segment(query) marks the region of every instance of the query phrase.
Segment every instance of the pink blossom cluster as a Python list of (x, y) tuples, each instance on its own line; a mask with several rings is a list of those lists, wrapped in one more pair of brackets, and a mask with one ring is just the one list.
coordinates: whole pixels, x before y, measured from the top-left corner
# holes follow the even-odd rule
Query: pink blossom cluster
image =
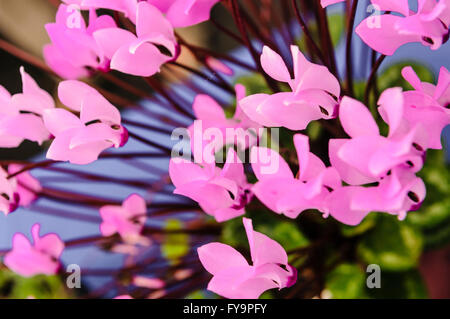
[[(7, 148), (17, 148), (25, 139), (41, 144), (46, 141), (52, 141), (46, 154), (48, 159), (58, 161), (66, 161), (76, 164), (88, 164), (96, 160), (105, 149), (124, 146), (128, 139), (128, 132), (121, 124), (121, 115), (117, 108), (110, 103), (96, 90), (83, 82), (73, 80), (63, 81), (59, 84), (58, 91), (59, 98), (66, 108), (55, 108), (55, 103), (50, 94), (40, 88), (34, 80), (21, 67), (22, 82), (23, 88), (21, 93), (12, 95), (0, 85), (2, 112), (0, 116), (0, 147)], [(32, 177), (23, 165), (17, 164), (10, 164), (7, 171), (1, 168), (0, 172), (1, 196), (1, 211), (7, 214), (11, 213), (19, 206), (27, 206), (36, 198), (41, 188), (39, 181)]]
[[(371, 3), (376, 11), (374, 16), (368, 17), (361, 22), (355, 31), (368, 46), (377, 51), (385, 55), (392, 55), (402, 45), (409, 43), (417, 42), (429, 47), (433, 50), (439, 49), (449, 38), (450, 16), (450, 0), (417, 0), (418, 5), (417, 12), (410, 9), (410, 1), (406, 0), (371, 0)], [(321, 0), (321, 6), (326, 7), (346, 0)]]
[[(133, 75), (147, 77), (159, 72), (162, 65), (167, 62), (176, 59), (179, 53), (177, 41), (175, 37), (174, 28), (191, 26), (209, 19), (210, 10), (220, 0), (150, 0), (146, 1), (130, 0), (64, 0), (58, 10), (55, 23), (47, 24), (46, 29), (52, 42), (44, 48), (44, 54), (47, 64), (61, 77), (67, 79), (75, 79), (87, 76), (94, 70), (107, 72), (111, 69)], [(131, 26), (121, 27), (121, 21), (108, 15), (97, 16), (96, 9), (107, 9), (119, 12), (127, 18)], [(81, 10), (89, 11), (89, 24), (87, 25), (82, 15)]]
[[(423, 166), (426, 150), (442, 148), (440, 138), (443, 128), (450, 123), (450, 113), (448, 106), (450, 99), (450, 73), (442, 66), (437, 84), (422, 82), (411, 67), (405, 67), (401, 73), (414, 89), (405, 92), (400, 88), (390, 88), (383, 92), (378, 101), (378, 114), (390, 128), (387, 136), (381, 135), (379, 126), (366, 105), (348, 96), (340, 97), (340, 83), (325, 67), (309, 62), (297, 48), (292, 46), (294, 73), (292, 78), (281, 56), (266, 46), (261, 54), (261, 64), (268, 75), (274, 79), (289, 84), (292, 91), (272, 94), (256, 94), (245, 97), (238, 101), (238, 105), (246, 115), (260, 126), (276, 127), (283, 126), (295, 131), (305, 129), (312, 120), (338, 118), (348, 138), (330, 139), (329, 144), (329, 161), (332, 165), (327, 167), (322, 159), (310, 152), (309, 137), (296, 132), (293, 138), (298, 160), (298, 170), (293, 171), (285, 159), (275, 150), (257, 146), (251, 147), (250, 163), (257, 182), (250, 185), (244, 172), (244, 165), (233, 149), (229, 149), (225, 165), (221, 168), (214, 163), (191, 161), (179, 158), (172, 158), (169, 171), (176, 193), (190, 198), (197, 202), (204, 211), (220, 222), (244, 215), (246, 205), (256, 198), (272, 211), (296, 219), (301, 212), (312, 209), (322, 212), (324, 217), (331, 216), (344, 224), (357, 225), (371, 212), (384, 212), (404, 219), (408, 211), (417, 210), (425, 198), (425, 184), (416, 174)], [(208, 288), (225, 297), (240, 298), (255, 298), (274, 284), (266, 286), (266, 279), (279, 275), (276, 267), (265, 265), (271, 271), (260, 278), (257, 265), (252, 266), (247, 275), (233, 276), (234, 272), (246, 273), (247, 262), (230, 247), (218, 243), (199, 248), (200, 259), (207, 270), (214, 276)], [(222, 128), (232, 127), (233, 123), (213, 108), (213, 112), (203, 112), (197, 116)], [(288, 286), (286, 277), (277, 277), (276, 286), (280, 288)], [(206, 96), (200, 96), (194, 104), (197, 110), (200, 100), (207, 100)], [(252, 284), (248, 289), (246, 279)], [(275, 163), (275, 169), (267, 169)], [(280, 273), (288, 276), (289, 271)], [(230, 283), (231, 277), (237, 283)], [(229, 256), (221, 259), (219, 255)]]

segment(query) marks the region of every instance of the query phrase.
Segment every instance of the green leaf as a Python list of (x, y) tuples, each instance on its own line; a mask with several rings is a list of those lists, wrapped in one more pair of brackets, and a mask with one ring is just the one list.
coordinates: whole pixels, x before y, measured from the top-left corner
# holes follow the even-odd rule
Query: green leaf
[(400, 222), (394, 216), (384, 215), (379, 215), (377, 223), (375, 227), (364, 235), (357, 248), (358, 255), (362, 260), (368, 264), (377, 264), (385, 271), (402, 271), (410, 269), (416, 266), (423, 247), (423, 238), (421, 232), (404, 222)]
[(326, 278), (326, 288), (334, 299), (350, 299), (361, 298), (365, 297), (365, 286), (366, 276), (363, 270), (358, 265), (345, 263), (339, 265), (328, 274)]
[[(190, 248), (189, 241), (189, 236), (185, 234), (177, 233), (179, 234), (167, 234), (165, 237), (161, 246), (161, 249), (163, 256), (175, 264), (179, 259), (183, 257), (188, 253)], [(168, 219), (165, 228), (167, 230), (178, 230), (183, 228), (183, 225), (181, 221), (174, 219)]]

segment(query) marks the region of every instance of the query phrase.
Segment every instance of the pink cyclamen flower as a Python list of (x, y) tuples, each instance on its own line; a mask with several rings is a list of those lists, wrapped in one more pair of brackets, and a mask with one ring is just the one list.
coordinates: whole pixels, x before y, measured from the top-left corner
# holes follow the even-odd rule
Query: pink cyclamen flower
[(44, 47), (44, 57), (47, 63), (57, 74), (66, 79), (75, 79), (89, 75), (89, 68), (102, 70), (106, 71), (109, 70), (109, 61), (105, 56), (93, 37), (93, 33), (98, 30), (115, 27), (116, 25), (113, 18), (107, 15), (103, 15), (98, 18), (94, 9), (90, 10), (89, 19), (89, 26), (87, 27), (83, 17), (77, 7), (64, 5), (60, 5), (56, 17), (56, 22), (45, 26), (52, 43)]
[(345, 0), (320, 0), (321, 4), (322, 7), (325, 8), (330, 5), (342, 2), (345, 2)]
[(373, 49), (385, 55), (392, 55), (401, 46), (407, 43), (414, 42), (418, 42), (435, 50), (448, 40), (449, 35), (450, 15), (450, 0), (419, 0), (417, 12), (410, 11), (408, 0), (371, 0), (372, 4), (379, 10), (396, 12), (402, 15), (385, 14), (374, 17), (370, 17), (362, 21), (355, 31), (360, 36), (363, 41)]
[(27, 237), (21, 233), (16, 233), (13, 238), (12, 250), (5, 255), (4, 263), (8, 268), (24, 277), (29, 277), (40, 274), (53, 275), (57, 273), (60, 267), (59, 259), (64, 249), (64, 243), (57, 234), (51, 233), (40, 237), (40, 224), (33, 224), (31, 231), (33, 240), (33, 244), (29, 241)]
[[(395, 116), (399, 117), (399, 122), (397, 126), (396, 134), (402, 134), (407, 130), (419, 124), (423, 127), (420, 136), (420, 140), (415, 141), (418, 146), (425, 148), (442, 149), (441, 138), (442, 131), (450, 122), (450, 111), (449, 107), (450, 99), (450, 72), (444, 67), (441, 68), (437, 85), (436, 86), (430, 83), (422, 82), (411, 67), (405, 67), (402, 71), (403, 77), (413, 86), (414, 90), (403, 92), (404, 103), (397, 106), (392, 106), (392, 95), (402, 94), (398, 92), (393, 94), (382, 100), (386, 101), (379, 107), (379, 111), (383, 118)], [(392, 112), (400, 113), (392, 116)], [(400, 98), (393, 98), (397, 100)]]
[(213, 6), (221, 0), (146, 0), (151, 4), (157, 7), (164, 13), (165, 13), (167, 18), (175, 28), (191, 26), (208, 20), (210, 16), (210, 12)]
[(329, 147), (331, 165), (336, 168), (344, 181), (351, 185), (360, 185), (375, 182), (381, 177), (385, 176), (393, 168), (398, 166), (407, 167), (414, 172), (420, 170), (423, 164), (423, 152), (427, 145), (418, 148), (415, 143), (423, 131), (420, 124), (413, 127), (399, 136), (393, 134), (397, 127), (401, 114), (395, 113), (398, 108), (403, 107), (402, 95), (397, 95), (397, 99), (386, 99), (387, 95), (394, 93), (396, 88), (384, 92), (380, 99), (380, 104), (389, 101), (393, 116), (389, 117), (390, 135), (386, 137), (380, 135), (379, 129), (368, 108), (358, 101), (348, 97), (343, 97), (339, 110), (339, 118), (345, 132), (349, 135), (352, 139), (331, 139)]
[[(139, 76), (150, 76), (160, 71), (160, 67), (165, 63), (175, 58), (177, 49), (177, 45), (172, 25), (170, 23), (157, 8), (146, 2), (139, 2), (137, 6), (136, 20), (136, 35), (129, 31), (118, 28), (105, 28), (94, 33), (94, 37), (100, 47), (107, 58), (111, 60), (110, 68), (121, 72)], [(161, 52), (158, 46), (166, 48), (170, 55), (167, 55)]]
[(199, 165), (185, 159), (179, 158), (172, 158), (169, 165), (169, 171), (170, 177), (175, 187), (174, 193), (188, 197), (199, 203), (200, 207), (208, 214), (215, 217), (218, 222), (222, 222), (245, 214), (245, 206), (251, 200), (251, 195), (244, 171), (243, 165), (234, 150), (230, 148), (227, 155), (227, 159), (223, 169), (216, 167), (215, 163), (199, 163)]
[(307, 136), (298, 133), (294, 137), (294, 144), (296, 149), (299, 162), (299, 170), (296, 177), (285, 160), (276, 152), (270, 149), (256, 147), (252, 149), (251, 158), (252, 168), (259, 181), (251, 188), (256, 197), (270, 209), (279, 214), (283, 214), (291, 218), (295, 218), (303, 211), (307, 209), (316, 209), (327, 214), (327, 208), (324, 201), (331, 191), (341, 186), (341, 180), (336, 170), (330, 167), (326, 168), (322, 161), (315, 155), (309, 151), (309, 140)]
[[(13, 178), (17, 181), (16, 191), (18, 194), (20, 199), (19, 202), (19, 206), (27, 207), (38, 198), (37, 194), (42, 190), (41, 184), (40, 184), (39, 180), (35, 178), (31, 175), (29, 171), (26, 171), (19, 174)], [(8, 173), (13, 174), (20, 171), (24, 166), (19, 164), (9, 164), (8, 167)]]
[(0, 85), (0, 103), (2, 107), (0, 110), (0, 147), (9, 148), (13, 148), (17, 147), (26, 139), (41, 144), (50, 137), (50, 133), (45, 127), (42, 119), (42, 115), (45, 110), (54, 108), (54, 102), (51, 96), (45, 91), (40, 88), (27, 72), (21, 66), (20, 71), (22, 78), (22, 83), (23, 87), (22, 92), (11, 96), (9, 92)]
[(0, 211), (7, 215), (15, 211), (19, 205), (20, 200), (20, 196), (17, 189), (17, 183), (16, 179), (12, 178), (8, 179), (8, 172), (1, 167), (0, 168)]
[(326, 67), (309, 62), (301, 52), (297, 46), (291, 46), (291, 50), (294, 66), (294, 78), (292, 79), (288, 69), (280, 55), (265, 45), (261, 58), (261, 63), (266, 73), (276, 80), (288, 83), (292, 91), (273, 94), (257, 94), (246, 97), (240, 101), (242, 109), (250, 118), (264, 126), (271, 127), (277, 127), (282, 126), (292, 130), (304, 130), (311, 121), (321, 119), (329, 119), (334, 117), (336, 108), (338, 103), (336, 99), (340, 96), (340, 86), (338, 80), (330, 73)]
[(139, 0), (62, 0), (67, 3), (72, 3), (78, 5), (82, 10), (89, 9), (107, 9), (116, 11), (121, 12), (127, 17), (135, 24), (136, 18), (136, 7)]
[(281, 245), (264, 234), (254, 231), (251, 219), (243, 218), (244, 225), (249, 243), (252, 262), (252, 265), (236, 250), (230, 246), (218, 242), (207, 244), (198, 248), (198, 254), (201, 262), (205, 269), (214, 276), (208, 284), (208, 290), (212, 291), (226, 298), (253, 299), (259, 298), (260, 295), (267, 290), (275, 288), (281, 289), (292, 286), (297, 281), (297, 270), (288, 264), (288, 257), (285, 251)]
[(145, 223), (147, 209), (145, 200), (140, 196), (136, 194), (132, 194), (128, 198), (124, 200), (121, 206), (108, 205), (100, 208), (100, 214), (103, 221), (100, 226), (100, 230), (103, 236), (110, 236), (117, 233), (121, 236), (124, 241), (135, 241), (135, 239), (139, 238)]
[(191, 147), (197, 159), (199, 151), (207, 152), (207, 147), (211, 148), (211, 152), (204, 156), (212, 155), (226, 145), (236, 145), (242, 150), (254, 145), (257, 141), (261, 125), (251, 120), (242, 110), (239, 101), (245, 97), (245, 87), (239, 84), (235, 86), (237, 103), (235, 112), (232, 118), (227, 118), (224, 110), (211, 96), (204, 94), (197, 95), (193, 103), (193, 110), (197, 120), (188, 128), (191, 141)]
[(87, 164), (96, 160), (102, 151), (113, 146), (117, 148), (122, 146), (128, 141), (128, 135), (127, 131), (121, 124), (121, 119), (120, 112), (97, 91), (83, 82), (72, 80), (60, 82), (58, 91), (59, 97), (62, 103), (75, 112), (81, 112), (79, 117), (64, 109), (58, 109), (46, 110), (44, 114), (44, 121), (47, 128), (55, 137), (47, 153), (47, 158), (62, 161), (68, 161), (75, 164)]
[(416, 176), (412, 171), (404, 167), (399, 166), (392, 169), (387, 176), (381, 179), (376, 186), (370, 186), (366, 187), (358, 186), (344, 186), (333, 191), (327, 199), (327, 205), (330, 215), (340, 222), (349, 225), (358, 225), (371, 211), (383, 212), (398, 216), (400, 220), (404, 219), (408, 211), (417, 210), (425, 198), (426, 192), (425, 186), (422, 180)]

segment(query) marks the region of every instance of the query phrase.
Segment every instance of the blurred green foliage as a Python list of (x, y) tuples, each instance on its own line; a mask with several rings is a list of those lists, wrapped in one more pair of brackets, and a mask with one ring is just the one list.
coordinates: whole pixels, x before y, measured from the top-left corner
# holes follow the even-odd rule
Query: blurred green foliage
[[(172, 263), (176, 263), (189, 252), (190, 247), (189, 238), (187, 234), (180, 233), (166, 234), (161, 245), (161, 251), (164, 257), (168, 259)], [(165, 230), (169, 230), (173, 231), (175, 230), (179, 230), (183, 228), (183, 223), (176, 219), (169, 219), (166, 223)]]
[(28, 278), (22, 277), (6, 269), (0, 269), (0, 298), (19, 299), (33, 298), (40, 299), (65, 299), (73, 297), (70, 293), (68, 289), (66, 289), (64, 281), (59, 276), (48, 276), (40, 275)]

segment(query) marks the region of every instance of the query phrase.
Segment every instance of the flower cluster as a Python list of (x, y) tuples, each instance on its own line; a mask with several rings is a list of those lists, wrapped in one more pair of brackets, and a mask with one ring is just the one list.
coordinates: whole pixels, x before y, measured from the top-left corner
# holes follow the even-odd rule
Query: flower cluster
[[(343, 86), (332, 57), (314, 53), (319, 48), (310, 37), (305, 53), (292, 41), (286, 44), (285, 53), (271, 43), (263, 43), (258, 51), (249, 42), (236, 0), (227, 2), (257, 67), (249, 66), (233, 58), (227, 60), (254, 71), (259, 71), (271, 92), (254, 90), (242, 83), (228, 83), (221, 75), (233, 76), (233, 71), (222, 60), (205, 53), (202, 57), (206, 68), (215, 72), (217, 82), (196, 69), (193, 74), (200, 75), (237, 100), (230, 117), (214, 92), (196, 92), (187, 107), (180, 106), (185, 100), (178, 95), (170, 93), (152, 77), (165, 66), (177, 63), (183, 45), (194, 51), (174, 30), (209, 20), (211, 8), (220, 0), (64, 0), (57, 10), (56, 21), (45, 26), (52, 43), (44, 47), (44, 59), (53, 72), (64, 80), (59, 83), (57, 94), (62, 108), (21, 68), (23, 92), (12, 95), (0, 85), (0, 148), (16, 148), (25, 140), (49, 145), (44, 163), (4, 163), (0, 170), (0, 209), (6, 216), (21, 206), (29, 206), (42, 196), (60, 202), (73, 200), (77, 205), (95, 209), (98, 216), (70, 213), (78, 218), (99, 222), (99, 237), (64, 242), (57, 234), (39, 235), (40, 223), (31, 228), (33, 244), (21, 233), (14, 234), (11, 250), (5, 254), (4, 265), (22, 276), (57, 274), (61, 268), (60, 258), (65, 247), (93, 242), (107, 251), (127, 255), (122, 272), (112, 271), (122, 282), (151, 291), (146, 297), (171, 296), (168, 286), (177, 287), (177, 283), (197, 274), (187, 261), (169, 265), (171, 278), (146, 277), (135, 272), (161, 256), (145, 258), (140, 255), (146, 248), (154, 254), (153, 240), (160, 243), (170, 236), (183, 236), (190, 231), (201, 238), (188, 249), (212, 276), (207, 288), (226, 298), (257, 298), (267, 290), (288, 288), (297, 282), (297, 269), (288, 262), (288, 253), (278, 242), (255, 230), (250, 216), (242, 217), (249, 245), (251, 263), (240, 253), (229, 245), (211, 241), (210, 221), (201, 214), (201, 222), (189, 216), (185, 224), (190, 227), (161, 227), (160, 215), (190, 210), (204, 212), (220, 223), (248, 214), (248, 208), (253, 205), (294, 220), (305, 210), (315, 210), (346, 225), (359, 225), (371, 211), (395, 215), (401, 220), (421, 206), (426, 194), (425, 182), (416, 175), (423, 168), (428, 149), (442, 149), (441, 132), (450, 122), (450, 72), (443, 66), (436, 84), (423, 82), (410, 66), (404, 67), (400, 75), (412, 86), (411, 91), (396, 87), (386, 89), (373, 101), (360, 102), (353, 93), (351, 66), (347, 88)], [(170, 157), (171, 149), (154, 137), (153, 133), (170, 133), (170, 129), (132, 120), (127, 122), (102, 90), (81, 80), (96, 74), (105, 74), (113, 70), (142, 78), (159, 96), (154, 100), (163, 99), (184, 118), (168, 118), (152, 109), (141, 108), (142, 114), (169, 126), (185, 126), (190, 139), (187, 145), (194, 158), (171, 157), (163, 173), (158, 165), (148, 165), (137, 160), (127, 165), (158, 175), (151, 180), (132, 180), (57, 167), (55, 171), (80, 176), (89, 181), (100, 181), (138, 188), (141, 192), (128, 192), (126, 198), (98, 197), (47, 188), (28, 171), (63, 162), (80, 165), (90, 164), (108, 156), (123, 159), (142, 157)], [(404, 43), (419, 42), (436, 50), (448, 40), (450, 19), (450, 0), (419, 0), (417, 12), (412, 11), (407, 0), (398, 1), (372, 0), (372, 4), (384, 12), (376, 22), (366, 19), (354, 30), (366, 44), (382, 57), (375, 66), (366, 88), (369, 96), (374, 74), (386, 55), (392, 55)], [(327, 148), (318, 153), (306, 131), (314, 121), (328, 129)], [(125, 146), (130, 138), (150, 146), (155, 153), (113, 153), (104, 151)], [(265, 129), (281, 129), (290, 137), (282, 150), (274, 140), (270, 146), (260, 143), (270, 137)], [(316, 4), (319, 11), (326, 7), (344, 1), (322, 0)], [(149, 130), (152, 134), (141, 136), (127, 125)], [(175, 197), (175, 204), (162, 201), (155, 194)], [(303, 32), (308, 30), (293, 1)], [(139, 91), (128, 83), (116, 79), (116, 84)], [(378, 126), (383, 121), (388, 127), (388, 133)], [(155, 261), (155, 271), (161, 277), (160, 266)], [(225, 161), (217, 154), (226, 149)], [(358, 1), (354, 0), (352, 9), (354, 15)], [(121, 294), (116, 298), (132, 298), (127, 294)], [(83, 13), (88, 13), (89, 20), (86, 24)], [(226, 29), (229, 36), (238, 37)]]
[[(90, 70), (94, 69), (107, 72), (111, 69), (133, 75), (147, 77), (159, 72), (162, 65), (171, 60), (176, 59), (178, 52), (178, 46), (174, 33), (174, 28), (195, 25), (208, 19), (210, 10), (219, 0), (173, 0), (169, 1), (163, 0), (140, 1), (134, 0), (116, 0), (112, 1), (98, 0), (65, 0), (66, 5), (60, 5), (56, 18), (56, 22), (45, 26), (52, 43), (44, 47), (44, 55), (47, 63), (57, 74), (66, 79), (75, 79), (89, 75)], [(132, 30), (119, 27), (112, 17), (108, 15), (97, 16), (96, 9), (108, 9), (122, 12), (134, 23)], [(89, 10), (89, 25), (87, 25), (80, 10)]]

